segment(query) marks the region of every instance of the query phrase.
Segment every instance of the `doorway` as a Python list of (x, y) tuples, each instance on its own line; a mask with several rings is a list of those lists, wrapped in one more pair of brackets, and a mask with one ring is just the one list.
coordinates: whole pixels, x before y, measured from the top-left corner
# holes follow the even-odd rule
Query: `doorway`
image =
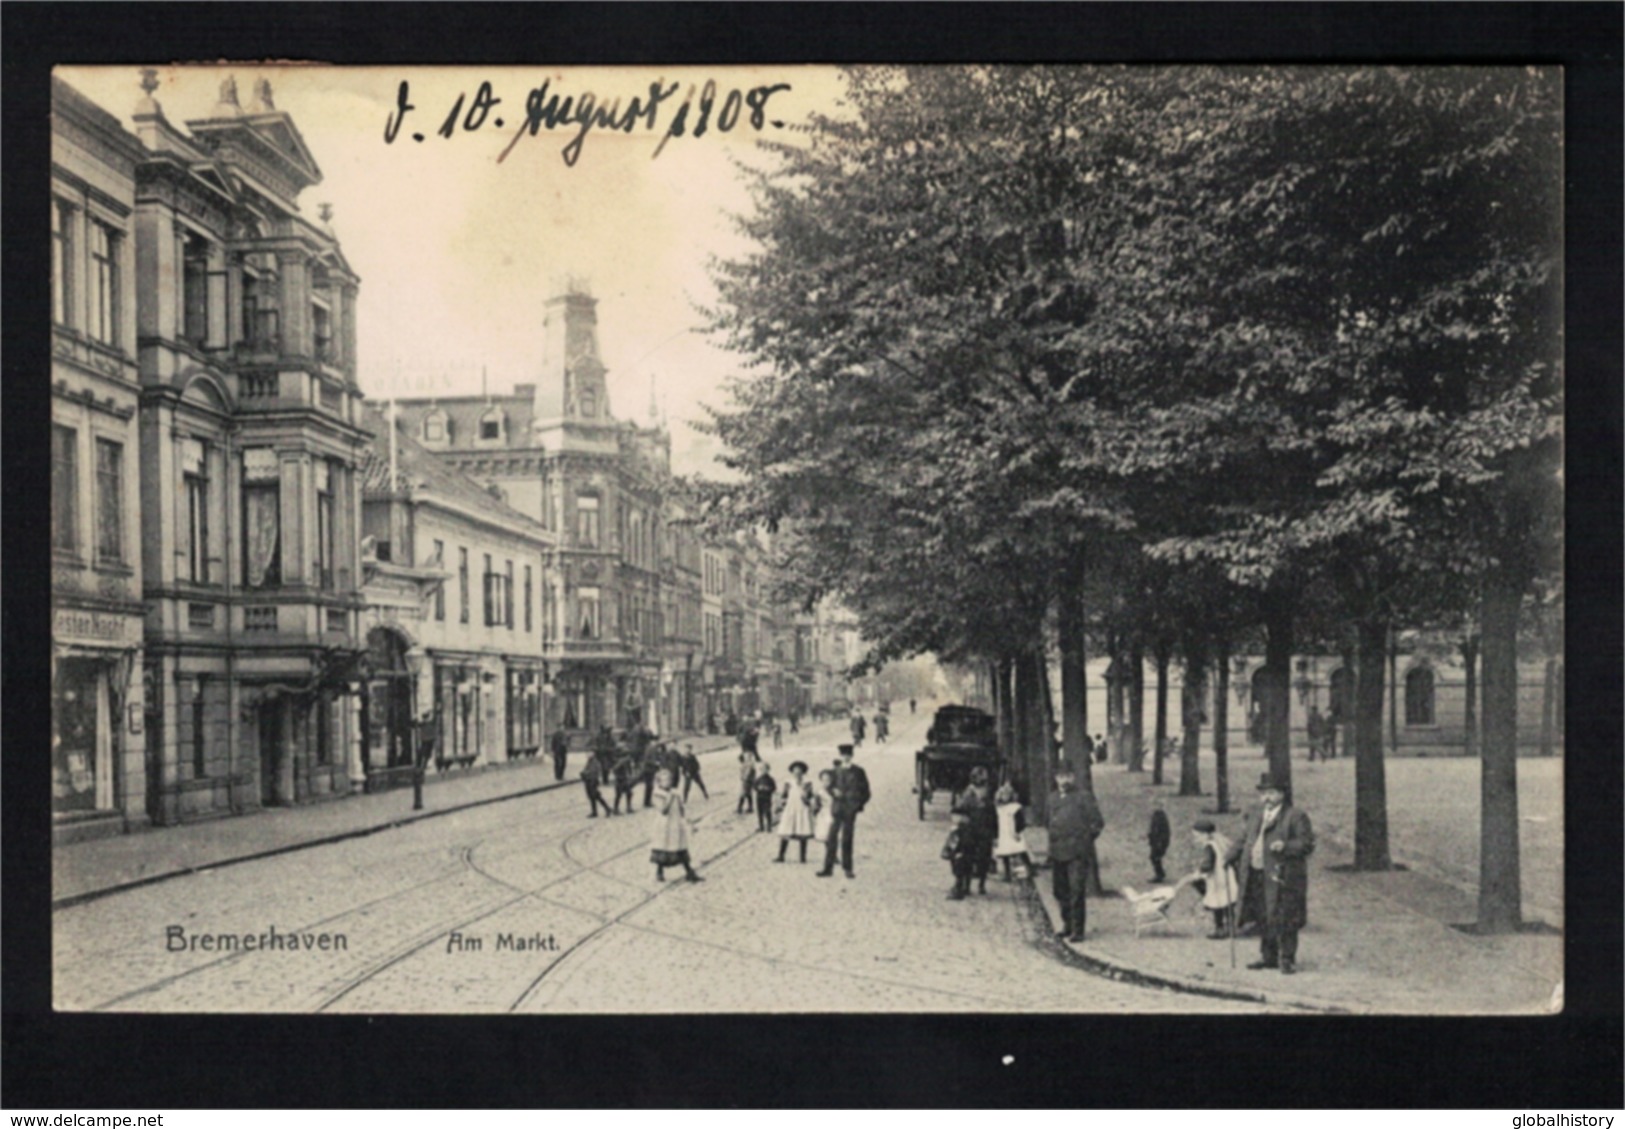
[(279, 699), (262, 702), (258, 710), (258, 735), (260, 778), (260, 798), (262, 806), (273, 806), (280, 801), (280, 777), (285, 751), (284, 728), (284, 701)]

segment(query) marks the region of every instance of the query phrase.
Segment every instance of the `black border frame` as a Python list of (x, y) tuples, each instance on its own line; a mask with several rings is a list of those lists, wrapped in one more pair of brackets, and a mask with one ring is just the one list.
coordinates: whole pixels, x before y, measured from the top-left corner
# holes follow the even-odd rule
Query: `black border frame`
[[(1607, 4), (1173, 4), (1155, 5), (660, 5), (144, 4), (6, 5), (3, 13), (5, 165), (5, 475), (3, 661), (5, 769), (3, 1035), (4, 1105), (8, 1110), (350, 1107), (891, 1106), (1617, 1109), (1621, 1096), (1621, 546), (1621, 7)], [(49, 408), (45, 246), (51, 65), (283, 57), (338, 63), (706, 62), (1233, 61), (1541, 62), (1567, 67), (1568, 566), (1577, 614), (1568, 625), (1568, 717), (1567, 1011), (1559, 1017), (1402, 1019), (980, 1016), (487, 1019), (55, 1015), (50, 1010), (49, 818), (44, 760), (29, 753), (47, 734), (49, 563), (35, 508), (50, 490), (43, 444)]]

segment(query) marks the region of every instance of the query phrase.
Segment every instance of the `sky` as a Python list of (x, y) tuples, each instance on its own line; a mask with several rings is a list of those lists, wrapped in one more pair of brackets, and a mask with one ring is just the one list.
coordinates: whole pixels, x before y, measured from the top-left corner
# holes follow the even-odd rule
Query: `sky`
[[(701, 404), (725, 404), (724, 381), (743, 364), (697, 330), (713, 292), (705, 267), (711, 256), (732, 257), (748, 250), (729, 217), (749, 209), (749, 199), (733, 161), (762, 162), (756, 139), (793, 140), (812, 112), (840, 114), (841, 78), (830, 67), (602, 68), (490, 67), (344, 67), (242, 63), (159, 68), (156, 98), (172, 125), (211, 116), (225, 76), (234, 75), (245, 111), (260, 77), (271, 80), (276, 109), (289, 112), (324, 176), (299, 196), (300, 209), (314, 221), (321, 203), (333, 205), (332, 227), (361, 282), (358, 317), (359, 383), (367, 396), (480, 394), (483, 380), (493, 395), (538, 379), (545, 302), (565, 275), (585, 278), (598, 300), (599, 339), (615, 416), (646, 423), (652, 394), (672, 426), (674, 470), (715, 475), (715, 442), (685, 425), (705, 417)], [(653, 130), (639, 120), (630, 134), (592, 128), (571, 165), (562, 152), (579, 131), (572, 124), (521, 136), (529, 93), (546, 85), (546, 95), (619, 99), (622, 114), (657, 81), (676, 90), (661, 102)], [(58, 75), (132, 128), (131, 116), (142, 96), (139, 66), (57, 68)], [(767, 96), (758, 131), (743, 95), (777, 83), (789, 85)], [(692, 136), (707, 80), (717, 85), (705, 135)], [(412, 109), (400, 117), (393, 142), (385, 140), (403, 80)], [(660, 143), (687, 98), (686, 133)], [(481, 114), (474, 106), (483, 82), (498, 101)], [(725, 133), (719, 122), (735, 89), (737, 116)], [(460, 97), (464, 100), (449, 138), (439, 134)]]

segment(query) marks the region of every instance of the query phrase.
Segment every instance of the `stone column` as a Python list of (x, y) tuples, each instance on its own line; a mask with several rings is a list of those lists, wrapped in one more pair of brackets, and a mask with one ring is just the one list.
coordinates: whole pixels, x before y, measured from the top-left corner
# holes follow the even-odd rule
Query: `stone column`
[(294, 249), (279, 249), (276, 253), (280, 288), (279, 297), (282, 342), (280, 351), (283, 356), (312, 357), (314, 352), (311, 324), (309, 269), (309, 256), (305, 251)]

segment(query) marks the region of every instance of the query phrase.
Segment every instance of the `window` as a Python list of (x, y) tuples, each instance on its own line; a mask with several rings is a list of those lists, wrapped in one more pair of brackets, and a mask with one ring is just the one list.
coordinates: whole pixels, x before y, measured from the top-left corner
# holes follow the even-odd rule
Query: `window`
[(109, 345), (118, 345), (119, 298), (118, 235), (114, 230), (99, 222), (91, 221), (91, 248), (92, 270), (90, 292), (89, 333), (98, 340)]
[(79, 543), (77, 524), (78, 514), (77, 434), (74, 429), (52, 424), (52, 548), (71, 552), (76, 551)]
[(312, 305), (313, 340), (315, 356), (318, 361), (330, 363), (335, 361), (330, 314), (326, 307), (319, 305)]
[(599, 545), (600, 529), (599, 499), (595, 496), (582, 495), (577, 499), (578, 523), (578, 538), (582, 547), (595, 548)]
[(279, 311), (277, 304), (277, 277), (273, 269), (262, 266), (258, 272), (245, 270), (242, 279), (242, 329), (244, 340), (256, 349), (273, 351), (280, 347)]
[(185, 505), (182, 534), (187, 539), (183, 547), (182, 579), (200, 584), (209, 583), (209, 536), (208, 519), (209, 483), (207, 475), (208, 446), (201, 440), (189, 439), (184, 441), (182, 452)]
[(469, 622), (470, 611), (469, 602), (469, 569), (468, 550), (460, 547), (459, 555), (460, 622), (465, 624)]
[(328, 765), (331, 761), (331, 698), (324, 692), (317, 697), (314, 707), (315, 719), (315, 762), (319, 765)]
[(493, 409), (485, 414), (479, 421), (479, 430), (478, 435), (481, 440), (497, 440), (501, 438), (502, 426), (501, 412)]
[(74, 249), (72, 227), (74, 211), (70, 206), (54, 200), (52, 212), (53, 319), (56, 323), (66, 326), (73, 324), (72, 301), (74, 274)]
[(335, 577), (335, 538), (334, 534), (335, 504), (333, 486), (334, 475), (332, 465), (328, 460), (318, 459), (315, 464), (317, 515), (316, 571), (319, 589), (333, 590)]
[(484, 554), (483, 586), (484, 622), (489, 627), (499, 622), (497, 616), (499, 611), (500, 593), (493, 595), (493, 587), (500, 587), (492, 568), (492, 558), (490, 554)]
[(268, 447), (243, 451), (243, 582), (249, 589), (280, 586), (280, 471), (276, 452)]
[(503, 599), (504, 621), (505, 625), (509, 630), (513, 630), (515, 626), (515, 619), (513, 601), (514, 568), (512, 560), (508, 560), (505, 564), (505, 575), (503, 579)]
[(206, 698), (205, 700), (207, 676), (199, 675), (196, 680), (195, 693), (192, 703), (192, 764), (194, 777), (200, 779), (207, 776), (207, 754), (205, 734)]
[(423, 425), (423, 435), (425, 440), (431, 442), (440, 442), (445, 440), (447, 436), (446, 427), (446, 418), (438, 413), (433, 413), (425, 417)]
[(97, 528), (96, 555), (98, 560), (111, 563), (122, 563), (124, 559), (122, 534), (124, 506), (122, 486), (122, 445), (106, 439), (96, 439), (97, 467)]
[(528, 636), (533, 630), (532, 607), (532, 569), (530, 565), (526, 565), (524, 569), (524, 589), (523, 593), (524, 609), (524, 630)]
[(598, 639), (601, 633), (600, 610), (600, 592), (598, 588), (579, 588), (577, 595), (580, 614), (580, 630), (579, 637), (583, 639)]
[(198, 347), (204, 346), (208, 338), (208, 243), (196, 235), (186, 238), (184, 245), (182, 287), (183, 317), (182, 338)]
[[(445, 618), (444, 582), (436, 585), (434, 596), (434, 620), (443, 622)], [(435, 560), (437, 567), (444, 567), (444, 543), (441, 539), (434, 540)]]
[(1430, 726), (1434, 724), (1434, 677), (1430, 667), (1415, 667), (1405, 676), (1405, 725), (1410, 726)]

